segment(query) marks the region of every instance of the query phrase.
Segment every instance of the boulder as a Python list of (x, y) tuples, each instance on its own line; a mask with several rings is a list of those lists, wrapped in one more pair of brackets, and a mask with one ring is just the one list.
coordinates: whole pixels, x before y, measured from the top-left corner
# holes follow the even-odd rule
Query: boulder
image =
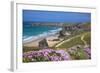
[(60, 32), (59, 30), (59, 36), (57, 37), (61, 38), (65, 37), (65, 30), (61, 30)]
[(43, 49), (47, 49), (49, 47), (46, 39), (44, 39), (40, 41), (39, 44), (39, 48)]

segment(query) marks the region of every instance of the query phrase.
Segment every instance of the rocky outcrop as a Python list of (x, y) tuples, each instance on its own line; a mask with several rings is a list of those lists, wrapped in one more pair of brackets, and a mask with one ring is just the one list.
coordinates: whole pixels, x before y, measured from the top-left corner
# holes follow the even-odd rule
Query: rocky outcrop
[(47, 49), (49, 47), (46, 39), (44, 39), (39, 42), (39, 47), (42, 49)]
[(59, 31), (59, 36), (57, 37), (62, 38), (66, 36), (65, 33), (65, 32), (66, 31), (63, 30)]

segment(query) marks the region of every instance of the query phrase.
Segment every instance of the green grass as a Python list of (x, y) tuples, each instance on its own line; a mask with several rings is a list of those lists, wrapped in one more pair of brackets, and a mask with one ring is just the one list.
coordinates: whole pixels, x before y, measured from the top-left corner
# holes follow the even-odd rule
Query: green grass
[(89, 27), (90, 28), (91, 27), (91, 23), (89, 21), (87, 24), (86, 22), (83, 26), (86, 28)]
[[(57, 47), (57, 48), (69, 48), (75, 46), (75, 45), (84, 45), (84, 42), (81, 39), (82, 36), (85, 35), (84, 40), (87, 42), (87, 44), (89, 44), (90, 45), (90, 41), (92, 40), (90, 38), (91, 38), (90, 32), (86, 32), (79, 35), (78, 37), (72, 36), (75, 37), (75, 38), (72, 39), (70, 41), (65, 42)], [(65, 40), (67, 40), (66, 38)], [(85, 34), (86, 34), (86, 35)], [(76, 35), (77, 36), (77, 35)]]
[(74, 54), (71, 54), (71, 57), (73, 57), (73, 59), (80, 60), (84, 59), (88, 59), (87, 55), (84, 51), (83, 48), (79, 48)]
[(86, 43), (90, 45), (91, 43), (91, 32), (89, 32), (85, 35), (84, 39), (86, 42)]
[(55, 48), (55, 46), (63, 41), (71, 38), (77, 36), (75, 35), (80, 35), (86, 33), (86, 31), (79, 31), (75, 30), (77, 31), (71, 31), (71, 33), (74, 33), (68, 36), (65, 36), (63, 40), (57, 43), (52, 47)]
[(76, 38), (69, 40), (71, 41), (65, 42), (61, 45), (56, 48), (70, 48), (70, 47), (80, 44), (81, 45), (85, 44), (81, 41), (81, 36), (77, 37), (74, 37)]
[(35, 51), (36, 51), (41, 49), (37, 47), (29, 47), (23, 46), (23, 52)]

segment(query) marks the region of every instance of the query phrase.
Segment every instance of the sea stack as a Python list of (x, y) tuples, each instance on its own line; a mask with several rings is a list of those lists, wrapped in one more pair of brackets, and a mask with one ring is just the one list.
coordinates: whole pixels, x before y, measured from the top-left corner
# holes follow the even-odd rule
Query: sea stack
[(42, 49), (47, 49), (49, 47), (46, 39), (44, 39), (39, 42), (39, 47)]

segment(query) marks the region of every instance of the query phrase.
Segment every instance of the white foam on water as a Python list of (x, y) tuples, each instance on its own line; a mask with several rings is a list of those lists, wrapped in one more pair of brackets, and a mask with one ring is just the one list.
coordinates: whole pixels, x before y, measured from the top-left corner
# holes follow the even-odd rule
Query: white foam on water
[(41, 34), (34, 36), (23, 36), (23, 43), (27, 43), (33, 41), (35, 41), (39, 39), (49, 37), (47, 36), (52, 36), (56, 34), (61, 30), (63, 29), (61, 28), (54, 30), (47, 31), (49, 32), (44, 32)]

